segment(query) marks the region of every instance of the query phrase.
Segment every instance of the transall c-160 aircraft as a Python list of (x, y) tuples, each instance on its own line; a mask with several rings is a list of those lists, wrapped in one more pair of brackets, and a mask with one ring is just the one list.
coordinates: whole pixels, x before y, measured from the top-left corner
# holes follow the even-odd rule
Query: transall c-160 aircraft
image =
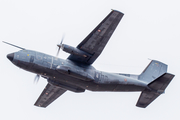
[[(58, 44), (59, 49), (56, 57), (42, 53), (30, 50), (14, 45), (10, 43), (4, 42), (15, 47), (22, 49), (22, 50), (7, 55), (7, 58), (15, 65), (27, 71), (37, 74), (34, 80), (38, 80), (40, 76), (48, 80), (48, 82), (45, 88), (37, 100), (34, 105), (40, 107), (46, 107), (68, 90), (73, 92), (80, 93), (86, 90), (95, 91), (106, 91), (119, 92), (126, 91), (124, 92), (138, 91), (142, 92), (135, 106), (145, 108), (154, 100), (165, 91), (166, 88), (173, 78), (174, 76), (173, 74), (167, 73), (167, 65), (159, 61), (153, 60), (150, 63), (146, 68), (140, 75), (124, 74), (118, 74), (105, 72), (97, 70), (92, 66), (93, 62), (96, 60), (103, 50), (113, 33), (118, 24), (122, 18), (124, 14), (116, 10), (112, 10), (102, 21), (76, 48), (62, 43)], [(61, 59), (57, 57), (60, 49), (70, 54), (66, 60)]]

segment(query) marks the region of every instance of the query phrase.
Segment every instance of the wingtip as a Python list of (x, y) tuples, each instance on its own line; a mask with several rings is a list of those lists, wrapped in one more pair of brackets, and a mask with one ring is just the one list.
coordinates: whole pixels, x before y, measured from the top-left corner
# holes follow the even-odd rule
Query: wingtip
[(147, 106), (143, 104), (138, 104), (137, 102), (136, 107), (142, 108), (146, 108)]
[(111, 9), (112, 12), (115, 11), (120, 13), (124, 15), (125, 14), (117, 10), (113, 9)]

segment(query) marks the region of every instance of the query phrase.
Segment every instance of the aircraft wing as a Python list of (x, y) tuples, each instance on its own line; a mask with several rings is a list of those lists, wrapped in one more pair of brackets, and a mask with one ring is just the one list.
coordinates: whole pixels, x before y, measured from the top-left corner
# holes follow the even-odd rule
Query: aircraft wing
[(50, 104), (65, 92), (66, 92), (66, 90), (59, 87), (57, 87), (53, 85), (51, 85), (48, 83), (38, 99), (34, 105), (40, 107), (44, 107), (44, 108), (48, 106)]
[(86, 52), (87, 53), (91, 55), (87, 57), (83, 57), (75, 55), (71, 55), (67, 58), (70, 60), (87, 64), (89, 65), (93, 63), (101, 53), (106, 45), (110, 38), (124, 14), (118, 11), (114, 10), (112, 10), (96, 28), (76, 47), (82, 51)]

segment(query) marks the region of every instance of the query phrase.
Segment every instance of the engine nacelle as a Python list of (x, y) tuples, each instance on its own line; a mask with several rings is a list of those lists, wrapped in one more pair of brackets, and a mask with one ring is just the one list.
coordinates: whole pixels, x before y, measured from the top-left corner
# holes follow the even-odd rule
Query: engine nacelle
[(91, 56), (91, 55), (83, 51), (82, 51), (77, 48), (64, 44), (62, 46), (62, 50), (68, 53), (79, 56), (84, 57), (86, 58)]
[(86, 81), (90, 81), (94, 80), (92, 76), (86, 72), (85, 71), (74, 68), (70, 68), (69, 66), (62, 65), (58, 65), (56, 69), (57, 71), (63, 74), (69, 75), (76, 78)]

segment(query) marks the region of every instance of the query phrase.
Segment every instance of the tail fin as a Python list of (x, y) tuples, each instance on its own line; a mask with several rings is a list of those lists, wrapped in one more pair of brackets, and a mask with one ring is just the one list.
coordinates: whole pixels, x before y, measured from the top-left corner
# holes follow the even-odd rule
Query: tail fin
[(136, 105), (138, 107), (146, 108), (144, 107), (146, 107), (152, 102), (160, 95), (163, 93), (164, 93), (165, 90), (168, 85), (171, 81), (173, 78), (175, 76), (169, 73), (165, 73), (150, 83), (148, 84), (148, 88), (147, 88), (143, 91), (142, 92)]
[(148, 83), (152, 82), (154, 80), (160, 76), (167, 72), (167, 65), (161, 62), (154, 60), (152, 60), (148, 66), (146, 68), (138, 77), (138, 79)]

